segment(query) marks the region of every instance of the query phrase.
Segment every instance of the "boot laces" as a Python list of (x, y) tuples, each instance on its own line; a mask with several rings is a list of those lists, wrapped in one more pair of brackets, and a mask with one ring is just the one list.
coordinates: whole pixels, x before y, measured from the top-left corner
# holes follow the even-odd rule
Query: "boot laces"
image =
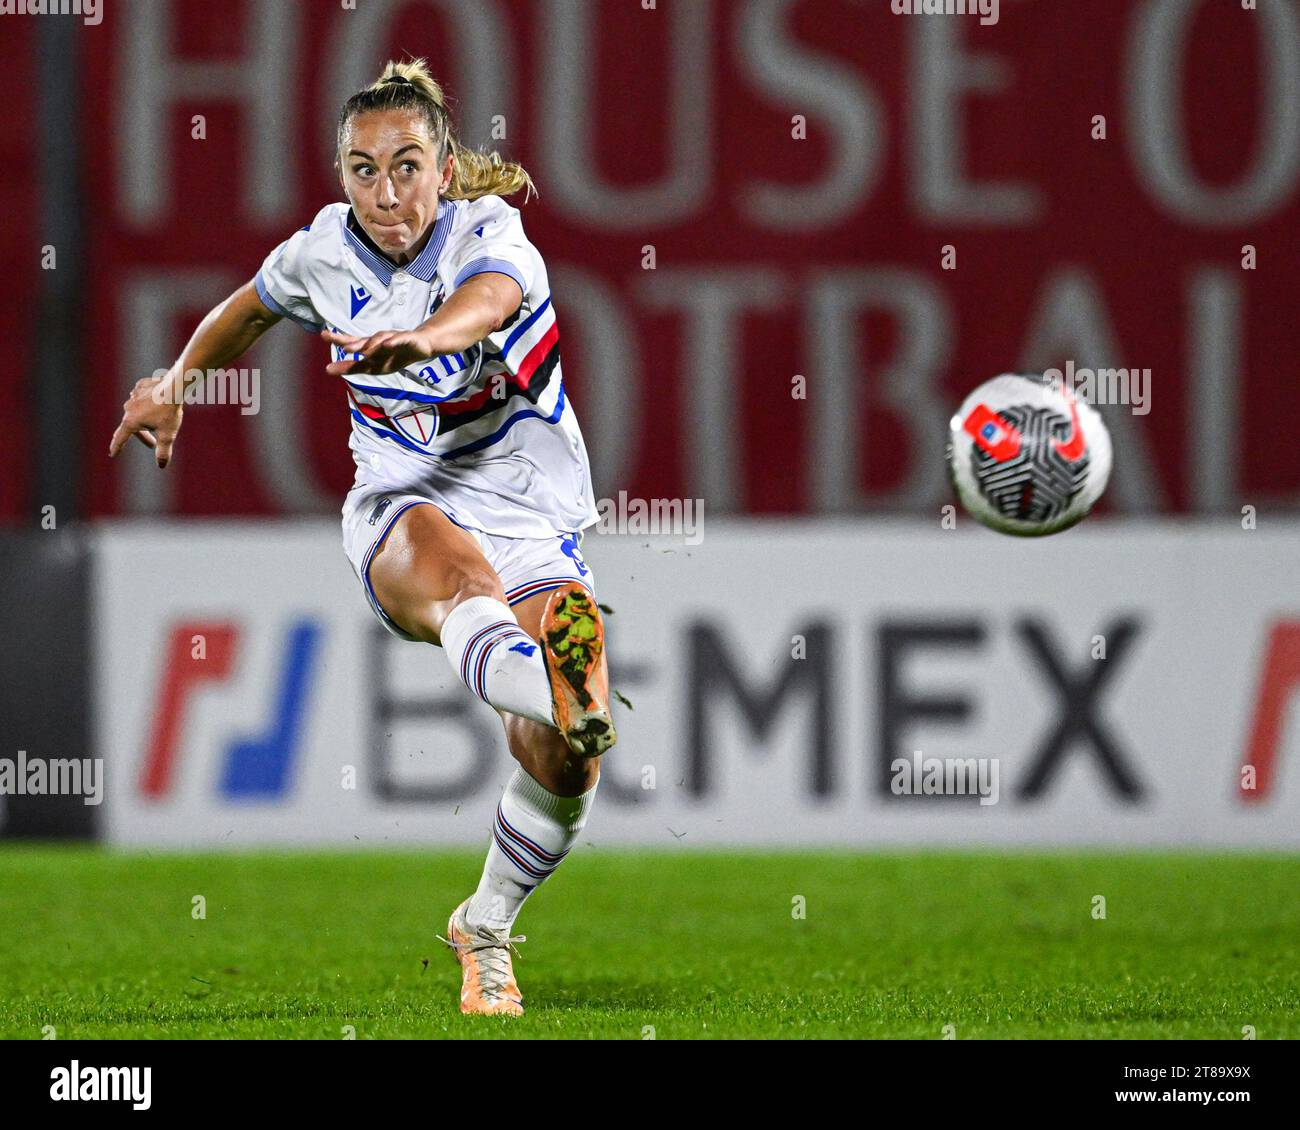
[(525, 935), (511, 936), (507, 930), (494, 931), (483, 925), (470, 934), (470, 941), (454, 942), (438, 936), (456, 951), (479, 954), (480, 983), (486, 995), (497, 997), (504, 995), (507, 985), (512, 978), (511, 953), (518, 955), (516, 944), (527, 940)]

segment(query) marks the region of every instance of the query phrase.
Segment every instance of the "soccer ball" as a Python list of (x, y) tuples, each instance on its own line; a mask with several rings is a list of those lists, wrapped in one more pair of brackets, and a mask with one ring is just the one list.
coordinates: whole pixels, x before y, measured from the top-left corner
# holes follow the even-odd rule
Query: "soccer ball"
[(1112, 465), (1111, 439), (1099, 414), (1088, 404), (1078, 400), (1064, 382), (1037, 375), (1003, 374), (980, 385), (968, 396), (950, 422), (947, 460), (954, 488), (965, 509), (978, 521), (996, 531), (1021, 536), (1041, 536), (1067, 529), (1086, 516), (1105, 490)]

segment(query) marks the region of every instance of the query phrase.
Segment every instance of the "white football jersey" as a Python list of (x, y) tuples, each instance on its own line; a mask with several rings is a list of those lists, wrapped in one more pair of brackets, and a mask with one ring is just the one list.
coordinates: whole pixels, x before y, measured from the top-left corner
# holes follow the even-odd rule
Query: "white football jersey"
[[(434, 357), (389, 375), (352, 375), (341, 378), (352, 425), (350, 444), (358, 469), (357, 481), (410, 489), (415, 482), (460, 524), (506, 537), (547, 537), (558, 531), (577, 531), (597, 521), (587, 456), (577, 421), (563, 388), (556, 320), (544, 261), (524, 234), (518, 210), (492, 195), (473, 200), (440, 201), (433, 232), (418, 257), (397, 267), (365, 236), (346, 202), (329, 205), (267, 257), (254, 282), (265, 306), (314, 333), (324, 327), (361, 336), (385, 330), (415, 330), (456, 288), (478, 273), (497, 272), (511, 276), (523, 290), (523, 304), (502, 328), (460, 353)], [(343, 349), (331, 347), (335, 359), (346, 359)]]

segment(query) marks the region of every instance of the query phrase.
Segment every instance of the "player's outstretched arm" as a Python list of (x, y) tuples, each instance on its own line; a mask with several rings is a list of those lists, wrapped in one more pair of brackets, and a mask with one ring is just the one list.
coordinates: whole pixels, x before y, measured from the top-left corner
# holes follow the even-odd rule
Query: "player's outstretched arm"
[(456, 353), (472, 346), (502, 326), (523, 301), (523, 293), (517, 282), (507, 275), (493, 271), (473, 276), (457, 288), (430, 318), (412, 331), (385, 331), (365, 337), (322, 331), (322, 338), (350, 353), (360, 353), (363, 359), (338, 361), (327, 365), (327, 373), (337, 376), (352, 374), (386, 374), (439, 355)]
[(158, 467), (165, 467), (169, 461), (182, 418), (186, 376), (224, 367), (247, 351), (260, 336), (281, 318), (263, 304), (250, 281), (209, 312), (196, 329), (179, 357), (164, 377), (139, 380), (123, 405), (124, 415), (110, 442), (109, 457), (115, 457), (132, 435), (154, 450)]

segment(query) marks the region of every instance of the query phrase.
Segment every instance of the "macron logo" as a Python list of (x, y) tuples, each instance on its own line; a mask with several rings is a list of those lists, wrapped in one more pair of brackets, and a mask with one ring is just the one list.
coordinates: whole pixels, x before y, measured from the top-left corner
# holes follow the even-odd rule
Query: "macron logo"
[(351, 289), (351, 316), (355, 318), (360, 311), (370, 300), (372, 295), (368, 293), (364, 287), (353, 286)]

